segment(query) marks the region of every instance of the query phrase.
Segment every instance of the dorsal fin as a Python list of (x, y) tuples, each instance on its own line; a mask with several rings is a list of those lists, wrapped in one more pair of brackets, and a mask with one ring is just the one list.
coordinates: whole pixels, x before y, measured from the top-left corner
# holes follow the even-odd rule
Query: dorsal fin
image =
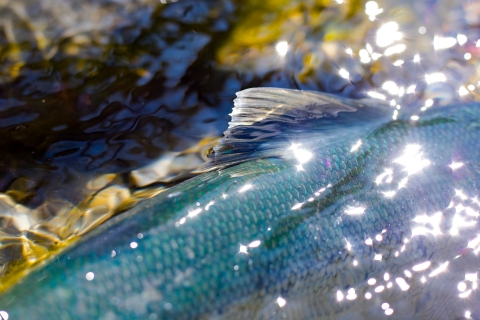
[[(220, 142), (214, 148), (213, 153), (209, 156), (211, 160), (201, 169), (210, 169), (230, 165), (252, 159), (279, 156), (294, 142), (301, 142), (306, 139), (316, 139), (316, 146), (327, 145), (344, 137), (349, 136), (366, 123), (375, 124), (375, 120), (381, 118), (384, 123), (391, 117), (392, 111), (384, 106), (375, 106), (367, 105), (361, 100), (352, 100), (318, 92), (276, 88), (252, 88), (238, 92), (231, 115), (232, 119)], [(338, 115), (354, 113), (356, 115), (342, 116)]]

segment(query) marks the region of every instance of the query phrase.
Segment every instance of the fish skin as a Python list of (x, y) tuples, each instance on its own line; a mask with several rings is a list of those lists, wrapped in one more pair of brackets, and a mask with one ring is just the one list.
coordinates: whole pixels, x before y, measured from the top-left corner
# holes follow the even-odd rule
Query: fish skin
[[(478, 231), (478, 227), (461, 229), (461, 236), (417, 236), (410, 239), (407, 249), (398, 257), (394, 256), (412, 232), (412, 221), (417, 214), (443, 212), (442, 230), (449, 230), (454, 212), (448, 206), (460, 188), (470, 197), (478, 195), (480, 176), (478, 161), (480, 154), (480, 104), (470, 104), (425, 111), (419, 121), (399, 120), (380, 125), (359, 136), (355, 135), (318, 148), (313, 141), (301, 141), (313, 154), (312, 160), (303, 164), (304, 170), (298, 170), (295, 160), (278, 158), (257, 159), (195, 177), (140, 205), (107, 224), (45, 266), (33, 272), (15, 287), (0, 296), (0, 309), (9, 313), (9, 319), (273, 319), (381, 318), (385, 316), (379, 304), (390, 299), (397, 318), (450, 319), (463, 316), (465, 310), (452, 286), (464, 279), (464, 268), (480, 265), (477, 256), (467, 253), (458, 259), (454, 259)], [(402, 276), (404, 270), (427, 260), (436, 265), (449, 259), (451, 269), (461, 271), (448, 273), (449, 280), (432, 278), (427, 286), (418, 286), (407, 292), (391, 289), (383, 301), (362, 299), (368, 288), (365, 281), (372, 277), (380, 279), (387, 271), (393, 279)], [(373, 182), (387, 167), (394, 170), (394, 183), (405, 176), (402, 166), (395, 162), (410, 144), (418, 144), (430, 164), (421, 171), (410, 175), (407, 185), (390, 198), (383, 195), (385, 185)], [(354, 287), (359, 298), (352, 301), (337, 302), (337, 291), (345, 292)], [(347, 215), (349, 206), (366, 206), (363, 214)], [(458, 158), (466, 165), (456, 172), (447, 166)], [(380, 234), (384, 237), (382, 241), (366, 246), (365, 239)], [(240, 245), (247, 246), (258, 240), (261, 244), (247, 248), (248, 254), (240, 252)], [(350, 149), (360, 138), (363, 142), (356, 152)], [(280, 296), (287, 302), (281, 309), (277, 302)], [(92, 281), (85, 280), (88, 272), (95, 274)], [(297, 211), (291, 209), (300, 202), (305, 202)], [(382, 261), (374, 260), (375, 254), (382, 254)], [(475, 291), (470, 298), (474, 301), (480, 296)], [(350, 251), (346, 248), (346, 238), (353, 247)], [(245, 185), (251, 185), (250, 189), (239, 192)], [(472, 307), (473, 315), (480, 311)], [(358, 267), (351, 266), (355, 259)]]

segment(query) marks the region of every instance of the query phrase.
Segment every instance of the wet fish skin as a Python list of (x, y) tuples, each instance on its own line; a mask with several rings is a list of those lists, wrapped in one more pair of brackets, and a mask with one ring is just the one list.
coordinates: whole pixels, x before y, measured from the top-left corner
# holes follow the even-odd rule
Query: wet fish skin
[[(229, 168), (211, 172), (187, 181), (129, 211), (28, 277), (13, 289), (0, 296), (0, 309), (6, 310), (12, 319), (133, 319), (246, 318), (273, 319), (285, 317), (289, 319), (350, 318), (382, 318), (384, 312), (361, 299), (343, 304), (337, 303), (336, 292), (354, 286), (359, 296), (363, 295), (366, 279), (389, 273), (393, 279), (414, 265), (427, 260), (440, 262), (458, 255), (459, 249), (467, 247), (467, 240), (478, 232), (478, 228), (462, 231), (462, 237), (437, 238), (433, 237), (413, 237), (405, 254), (395, 257), (412, 231), (412, 220), (417, 214), (443, 211), (446, 229), (454, 213), (449, 205), (457, 190), (463, 190), (473, 198), (478, 191), (480, 180), (478, 161), (480, 154), (480, 105), (472, 104), (426, 111), (419, 121), (399, 120), (379, 125), (373, 122), (369, 130), (325, 146), (317, 146), (314, 139), (300, 142), (314, 155), (299, 171), (294, 158), (272, 158), (252, 160)], [(399, 318), (451, 318), (463, 315), (464, 309), (448, 296), (450, 290), (432, 280), (430, 289), (417, 288), (415, 292), (397, 293), (397, 304), (405, 306)], [(394, 168), (395, 178), (404, 178), (403, 167), (394, 163), (411, 144), (419, 145), (430, 163), (422, 172), (410, 175), (406, 187), (398, 189), (393, 197), (385, 197), (383, 188), (374, 181), (387, 168)], [(455, 157), (466, 163), (460, 174), (448, 166)], [(365, 206), (364, 214), (352, 215), (344, 213), (352, 206)], [(365, 238), (383, 235), (383, 241), (371, 245), (365, 245)], [(468, 255), (469, 263), (462, 267), (480, 264), (477, 258)], [(463, 273), (451, 274), (453, 284), (463, 277)], [(357, 151), (350, 150), (360, 138), (363, 142)], [(283, 308), (279, 308), (278, 296), (287, 301)], [(373, 260), (377, 254), (382, 254), (382, 261)], [(452, 268), (463, 268), (453, 260)], [(292, 210), (298, 203), (304, 203), (299, 209)], [(349, 251), (346, 240), (354, 247)], [(339, 118), (350, 116), (340, 113)]]

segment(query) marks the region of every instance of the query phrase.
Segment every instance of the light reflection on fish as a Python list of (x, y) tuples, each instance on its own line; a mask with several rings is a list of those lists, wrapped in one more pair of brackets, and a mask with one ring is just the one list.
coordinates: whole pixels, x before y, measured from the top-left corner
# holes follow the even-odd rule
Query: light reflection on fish
[(415, 122), (407, 116), (392, 120), (392, 109), (312, 92), (259, 87), (239, 92), (225, 138), (215, 149), (215, 159), (210, 166), (214, 170), (187, 181), (127, 212), (104, 226), (50, 263), (29, 275), (20, 284), (0, 296), (0, 309), (8, 313), (10, 319), (185, 319), (193, 318), (260, 319), (348, 319), (392, 317), (406, 319), (450, 319), (460, 317), (479, 317), (477, 279), (480, 245), (478, 233), (480, 165), (480, 110), (477, 104), (427, 109)]

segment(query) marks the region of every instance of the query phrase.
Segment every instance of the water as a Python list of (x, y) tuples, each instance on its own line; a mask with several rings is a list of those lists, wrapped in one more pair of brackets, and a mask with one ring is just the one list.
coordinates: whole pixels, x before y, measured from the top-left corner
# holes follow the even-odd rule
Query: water
[[(3, 273), (13, 270), (8, 262), (14, 260), (26, 267), (36, 263), (78, 235), (88, 231), (108, 217), (134, 205), (137, 201), (179, 181), (176, 177), (199, 165), (205, 152), (226, 128), (235, 92), (241, 89), (258, 86), (270, 86), (318, 90), (355, 98), (369, 96), (392, 105), (392, 118), (406, 108), (419, 111), (413, 117), (421, 118), (422, 109), (459, 101), (478, 99), (478, 70), (479, 6), (467, 1), (382, 1), (365, 3), (360, 1), (180, 1), (172, 3), (152, 1), (68, 1), (45, 0), (33, 3), (25, 1), (0, 1), (0, 142), (2, 154), (0, 165), (0, 185), (2, 214), (2, 253)], [(150, 168), (140, 176), (138, 170), (146, 166)]]

